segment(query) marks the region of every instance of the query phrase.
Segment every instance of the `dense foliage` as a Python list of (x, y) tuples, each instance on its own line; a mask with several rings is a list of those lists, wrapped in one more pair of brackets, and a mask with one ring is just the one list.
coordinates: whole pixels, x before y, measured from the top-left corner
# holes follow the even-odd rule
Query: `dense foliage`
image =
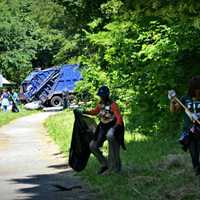
[(199, 24), (200, 20), (199, 13), (199, 5), (193, 1), (176, 1), (172, 2), (168, 1), (141, 1), (141, 3), (134, 1), (126, 2), (113, 0), (101, 5), (101, 8), (104, 18), (99, 18), (89, 24), (89, 30), (85, 30), (86, 37), (89, 41), (87, 54), (82, 59), (85, 64), (90, 67), (86, 68), (85, 82), (84, 86), (79, 86), (84, 90), (86, 86), (93, 91), (97, 87), (103, 83), (108, 84), (117, 96), (120, 104), (126, 112), (129, 119), (130, 124), (136, 128), (141, 128), (150, 132), (159, 132), (160, 128), (169, 129), (169, 119), (175, 122), (177, 120), (171, 117), (168, 108), (168, 101), (166, 96), (168, 88), (173, 88), (177, 90), (179, 95), (186, 92), (188, 78), (198, 73), (199, 68), (198, 59), (200, 55), (199, 34)]
[(198, 74), (199, 66), (198, 60), (200, 56), (200, 2), (192, 0), (145, 0), (141, 1), (131, 0), (79, 0), (75, 1), (69, 0), (46, 0), (42, 1), (36, 0), (0, 0), (0, 17), (1, 21), (0, 28), (0, 66), (4, 74), (8, 78), (19, 83), (33, 67), (46, 67), (62, 63), (79, 62), (82, 67), (84, 80), (78, 84), (77, 90), (84, 94), (89, 92), (89, 97), (94, 100), (97, 88), (103, 84), (107, 84), (111, 89), (113, 97), (117, 100), (127, 118), (128, 127), (137, 128), (156, 133), (165, 128), (169, 131), (173, 130), (173, 126), (168, 126), (177, 120), (168, 113), (168, 101), (166, 95), (168, 89), (175, 88), (180, 95), (186, 92), (188, 79), (193, 75)]

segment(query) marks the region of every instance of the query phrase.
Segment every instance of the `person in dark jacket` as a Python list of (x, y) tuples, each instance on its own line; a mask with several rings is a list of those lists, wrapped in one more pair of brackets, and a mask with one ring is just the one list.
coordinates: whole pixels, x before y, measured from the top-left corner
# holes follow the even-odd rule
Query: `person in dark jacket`
[[(189, 149), (192, 160), (193, 167), (196, 175), (200, 175), (200, 157), (199, 159), (200, 153), (200, 125), (195, 121), (200, 119), (200, 76), (194, 76), (189, 82), (188, 93), (187, 95), (182, 97), (180, 101), (191, 113), (191, 115), (190, 115), (186, 112), (185, 111), (184, 121), (183, 132), (182, 136), (179, 141), (183, 144), (184, 144), (184, 148), (185, 152), (188, 148)], [(175, 91), (172, 90), (168, 92), (168, 96), (170, 100), (170, 111), (173, 112), (183, 111), (184, 110), (180, 104), (176, 99), (176, 95)]]
[[(88, 111), (84, 111), (85, 114), (94, 115), (98, 115), (100, 119), (100, 122), (97, 127), (94, 139), (90, 142), (90, 149), (91, 151), (100, 163), (101, 167), (98, 173), (100, 174), (105, 173), (105, 171), (109, 172), (113, 171), (118, 173), (121, 169), (120, 148), (120, 144), (125, 150), (124, 139), (124, 123), (117, 104), (110, 97), (110, 92), (108, 87), (107, 86), (103, 86), (101, 87), (100, 87), (97, 94), (100, 98), (100, 102), (95, 106), (97, 107), (93, 109)], [(108, 155), (108, 159), (104, 156), (100, 149), (107, 138), (108, 142), (109, 150)]]

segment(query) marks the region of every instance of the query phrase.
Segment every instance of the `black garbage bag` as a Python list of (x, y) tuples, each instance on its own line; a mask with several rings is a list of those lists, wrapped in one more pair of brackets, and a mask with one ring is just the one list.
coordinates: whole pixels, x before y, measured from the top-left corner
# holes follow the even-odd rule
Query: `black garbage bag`
[(90, 141), (94, 138), (94, 135), (97, 125), (94, 119), (88, 116), (83, 115), (80, 111), (76, 110), (74, 110), (74, 114), (75, 118), (74, 124), (70, 149), (69, 154), (69, 160), (68, 162), (70, 167), (74, 169), (76, 171), (82, 171), (86, 166), (91, 152), (90, 151), (89, 145)]
[(19, 110), (14, 100), (12, 100), (12, 112), (19, 112)]
[(19, 112), (19, 110), (17, 106), (17, 104), (13, 98), (12, 94), (11, 96), (10, 94), (9, 99), (11, 101), (12, 105), (12, 109), (10, 110), (13, 112), (17, 112), (15, 113)]

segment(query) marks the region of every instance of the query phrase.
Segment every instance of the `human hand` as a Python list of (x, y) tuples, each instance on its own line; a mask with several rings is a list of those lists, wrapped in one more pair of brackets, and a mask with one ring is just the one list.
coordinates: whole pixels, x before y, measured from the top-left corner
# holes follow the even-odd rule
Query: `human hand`
[(114, 128), (112, 128), (114, 127), (110, 128), (107, 134), (107, 137), (113, 137), (114, 133)]
[(176, 97), (176, 93), (175, 90), (169, 90), (168, 93), (168, 99), (171, 100), (175, 97)]
[(197, 121), (198, 120), (198, 116), (194, 113), (192, 113), (191, 116), (191, 120), (193, 121)]
[(192, 121), (197, 121), (199, 117), (198, 116), (196, 113), (193, 113), (188, 110), (185, 110), (186, 113), (191, 120)]

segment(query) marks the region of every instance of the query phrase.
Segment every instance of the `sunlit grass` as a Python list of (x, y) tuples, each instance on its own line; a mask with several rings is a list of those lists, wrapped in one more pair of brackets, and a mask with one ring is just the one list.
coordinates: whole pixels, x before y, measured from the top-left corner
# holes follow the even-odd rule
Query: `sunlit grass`
[(145, 141), (149, 140), (150, 137), (149, 137), (145, 135), (140, 134), (142, 133), (133, 132), (135, 133), (130, 132), (126, 132), (125, 137), (127, 143), (128, 141), (128, 143), (132, 141)]
[(23, 106), (19, 106), (19, 108), (20, 112), (16, 113), (10, 111), (6, 112), (2, 112), (1, 110), (0, 115), (0, 126), (4, 125), (12, 121), (13, 120), (18, 118), (24, 116), (37, 112), (38, 111), (30, 111), (23, 108)]
[(49, 117), (47, 121), (45, 123), (45, 127), (46, 125), (49, 134), (59, 146), (62, 152), (63, 152), (66, 154), (68, 153), (70, 146), (72, 132), (73, 128), (73, 124), (74, 120), (73, 117), (73, 113), (68, 111), (63, 111), (65, 112), (60, 113), (55, 116), (53, 116)]

